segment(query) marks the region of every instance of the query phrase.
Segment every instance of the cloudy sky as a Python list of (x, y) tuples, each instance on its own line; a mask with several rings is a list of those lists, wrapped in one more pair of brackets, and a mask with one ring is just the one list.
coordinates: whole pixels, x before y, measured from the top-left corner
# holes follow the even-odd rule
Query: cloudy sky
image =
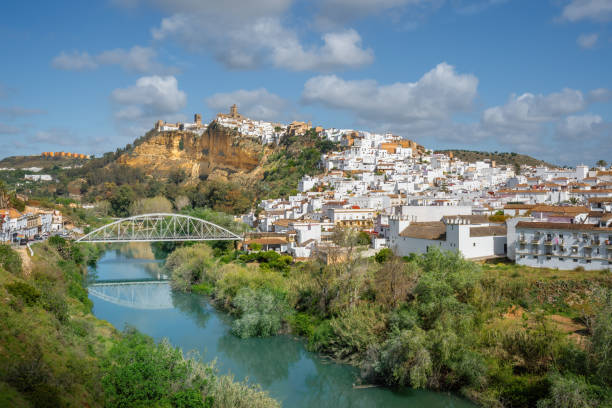
[(459, 148), (527, 153), (559, 164), (593, 163), (600, 158), (612, 162), (612, 0), (125, 0), (8, 2), (4, 5), (0, 33), (0, 157), (57, 150), (99, 154), (127, 144), (153, 126), (155, 120), (190, 120), (197, 111), (207, 121), (236, 102), (240, 111), (254, 118), (277, 121), (308, 120), (323, 126), (394, 132), (432, 148)]

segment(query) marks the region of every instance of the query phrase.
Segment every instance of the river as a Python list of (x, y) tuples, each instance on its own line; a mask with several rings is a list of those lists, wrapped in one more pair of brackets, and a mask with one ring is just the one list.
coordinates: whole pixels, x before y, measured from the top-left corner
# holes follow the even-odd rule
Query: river
[(96, 316), (109, 322), (119, 329), (129, 325), (156, 339), (168, 338), (172, 344), (182, 348), (185, 353), (192, 350), (199, 352), (205, 361), (216, 360), (220, 374), (232, 373), (238, 380), (246, 379), (250, 382), (258, 384), (285, 407), (315, 407), (320, 408), (369, 407), (394, 407), (460, 408), (475, 407), (470, 402), (449, 394), (410, 389), (395, 391), (384, 388), (354, 389), (353, 385), (357, 380), (358, 371), (351, 366), (334, 363), (306, 350), (302, 341), (286, 336), (263, 338), (239, 339), (230, 333), (232, 317), (213, 308), (203, 296), (171, 292), (168, 282), (161, 281), (164, 277), (161, 262), (154, 260), (149, 246), (144, 244), (131, 244), (118, 250), (107, 251), (100, 259), (95, 269), (90, 272), (96, 281), (89, 289), (94, 306), (93, 311)]

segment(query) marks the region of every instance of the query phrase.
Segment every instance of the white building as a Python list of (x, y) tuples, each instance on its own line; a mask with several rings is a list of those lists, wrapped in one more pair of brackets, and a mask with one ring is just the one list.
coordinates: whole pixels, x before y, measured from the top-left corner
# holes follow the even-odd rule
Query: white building
[(498, 256), (504, 256), (506, 252), (506, 226), (489, 223), (488, 218), (483, 216), (465, 215), (445, 217), (441, 221), (427, 222), (413, 222), (395, 217), (390, 217), (389, 246), (397, 256), (406, 256), (412, 253), (421, 254), (426, 253), (429, 248), (437, 247), (443, 250), (458, 251), (467, 259), (484, 258)]
[(612, 269), (612, 228), (588, 224), (519, 221), (516, 225), (514, 234), (516, 259), (517, 264), (535, 267), (556, 268), (564, 270), (571, 270), (579, 267), (590, 270)]

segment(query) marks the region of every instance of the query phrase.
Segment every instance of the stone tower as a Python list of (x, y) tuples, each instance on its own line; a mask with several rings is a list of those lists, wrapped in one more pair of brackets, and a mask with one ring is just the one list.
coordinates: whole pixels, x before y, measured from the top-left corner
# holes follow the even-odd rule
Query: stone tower
[(196, 125), (201, 125), (202, 120), (201, 115), (196, 113), (194, 116), (194, 121)]
[(238, 116), (238, 113), (236, 104), (233, 104), (230, 108), (230, 117), (235, 118)]

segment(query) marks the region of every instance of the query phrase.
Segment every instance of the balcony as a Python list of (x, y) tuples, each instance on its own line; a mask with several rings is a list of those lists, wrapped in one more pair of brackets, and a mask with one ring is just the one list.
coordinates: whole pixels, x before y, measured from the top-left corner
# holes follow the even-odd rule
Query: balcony
[(551, 246), (553, 245), (553, 243), (552, 239), (547, 239), (544, 241), (544, 245)]
[(531, 241), (532, 244), (539, 245), (540, 241), (540, 238), (533, 238)]

